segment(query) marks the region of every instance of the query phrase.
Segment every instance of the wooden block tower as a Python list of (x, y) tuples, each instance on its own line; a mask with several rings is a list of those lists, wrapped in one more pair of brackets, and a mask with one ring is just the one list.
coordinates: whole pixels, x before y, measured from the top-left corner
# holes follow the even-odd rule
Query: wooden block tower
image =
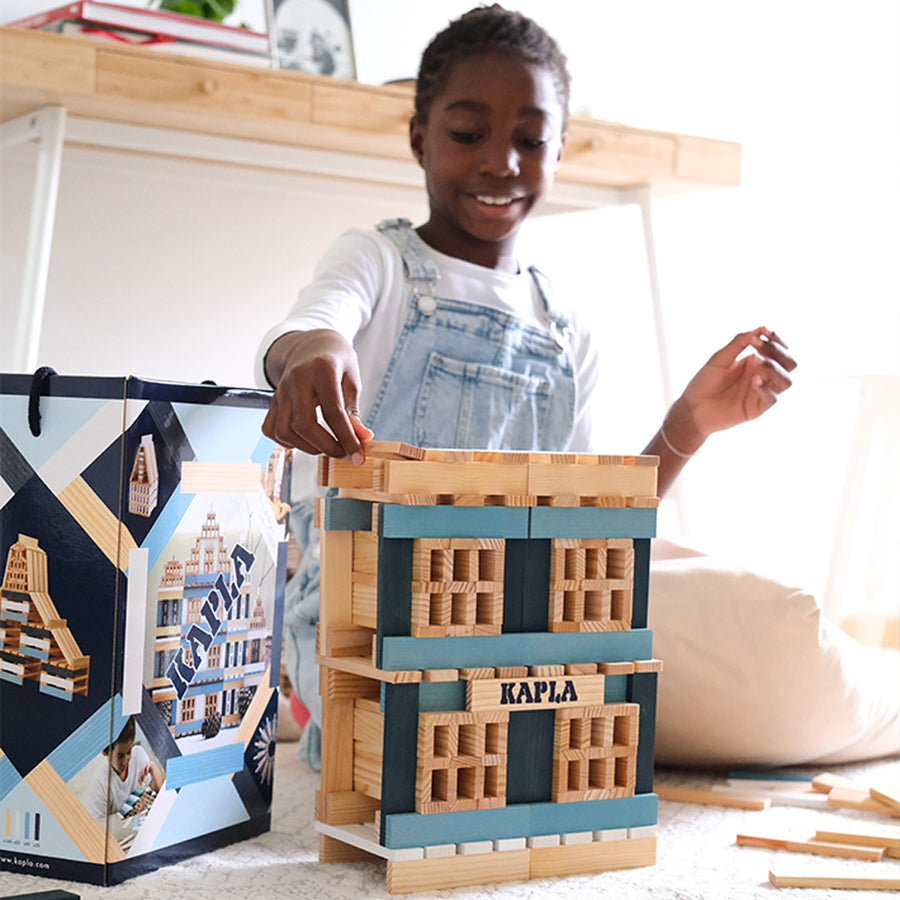
[(656, 859), (657, 797), (652, 791), (658, 660), (653, 659), (647, 616), (650, 540), (655, 532), (657, 458), (423, 449), (403, 444), (372, 442), (362, 466), (322, 457), (318, 480), (338, 495), (320, 501), (316, 512), (321, 533), (321, 607), (317, 644), (323, 712), (321, 787), (315, 805), (321, 862), (338, 862), (379, 857), (387, 859), (387, 889), (398, 893), (652, 865)]

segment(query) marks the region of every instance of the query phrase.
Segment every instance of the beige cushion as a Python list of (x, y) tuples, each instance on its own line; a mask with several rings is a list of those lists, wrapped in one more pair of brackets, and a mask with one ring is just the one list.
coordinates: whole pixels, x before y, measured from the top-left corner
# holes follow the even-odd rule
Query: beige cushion
[(665, 665), (660, 678), (655, 755), (659, 763), (677, 765), (763, 765), (836, 764), (900, 753), (900, 652), (863, 646), (825, 619), (813, 595), (706, 556), (655, 561), (651, 566), (649, 623), (654, 633), (654, 653)]

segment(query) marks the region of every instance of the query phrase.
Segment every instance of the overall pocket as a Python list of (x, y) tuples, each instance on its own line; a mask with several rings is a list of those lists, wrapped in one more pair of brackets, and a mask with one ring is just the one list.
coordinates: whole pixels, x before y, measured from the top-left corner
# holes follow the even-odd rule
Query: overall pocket
[(518, 373), (494, 366), (462, 361), (432, 351), (429, 357), (417, 398), (414, 417), (413, 440), (417, 445), (427, 447), (466, 447), (488, 449), (533, 450), (550, 449), (554, 436), (548, 433), (550, 424), (551, 384), (547, 379)]

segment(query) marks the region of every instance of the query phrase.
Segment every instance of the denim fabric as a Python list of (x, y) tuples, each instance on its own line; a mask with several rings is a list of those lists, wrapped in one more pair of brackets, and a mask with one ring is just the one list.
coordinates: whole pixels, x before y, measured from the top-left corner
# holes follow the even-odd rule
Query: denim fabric
[[(439, 296), (439, 281), (424, 244), (406, 220), (388, 220), (377, 227), (400, 249), (412, 296), (404, 325), (366, 423), (379, 439), (403, 441), (426, 447), (526, 450), (558, 450), (566, 447), (574, 424), (575, 388), (573, 365), (564, 334), (569, 322), (551, 303), (548, 283), (537, 270), (529, 270), (542, 300), (545, 331), (527, 324), (505, 312)], [(285, 663), (294, 689), (311, 713), (298, 753), (314, 768), (320, 768), (321, 701), (318, 692), (318, 673), (314, 660), (315, 626), (318, 619), (319, 557), (318, 534), (312, 527), (312, 500), (297, 504), (291, 514), (291, 528), (304, 553), (301, 565), (287, 587), (285, 603)]]

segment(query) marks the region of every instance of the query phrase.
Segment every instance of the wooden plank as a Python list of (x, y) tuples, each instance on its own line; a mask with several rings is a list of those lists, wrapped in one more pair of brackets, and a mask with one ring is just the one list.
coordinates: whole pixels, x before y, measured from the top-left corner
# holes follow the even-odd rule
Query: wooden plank
[(870, 786), (869, 793), (872, 798), (888, 806), (893, 810), (895, 815), (900, 815), (900, 784), (878, 784), (880, 785)]
[(372, 861), (379, 858), (364, 850), (319, 832), (318, 837), (318, 857), (320, 863), (342, 863)]
[(858, 784), (850, 779), (833, 773), (826, 772), (814, 777), (811, 782), (813, 790), (823, 793), (828, 793), (836, 786), (852, 788), (859, 788)]
[(387, 460), (383, 463), (383, 481), (377, 488), (393, 494), (413, 493), (479, 493), (493, 495), (519, 495), (527, 493), (528, 469), (526, 465), (497, 465), (490, 463), (477, 462), (465, 463), (427, 461)]
[(900, 856), (900, 825), (886, 825), (875, 823), (868, 823), (858, 822), (849, 827), (845, 825), (838, 828), (818, 829), (815, 835), (816, 840), (838, 843), (845, 843), (863, 846), (873, 846), (886, 848), (886, 855), (896, 857)]
[(797, 875), (786, 873), (769, 871), (769, 880), (775, 887), (874, 890), (900, 890), (900, 877), (880, 876), (851, 876), (841, 873), (809, 875)]
[(857, 859), (867, 861), (881, 861), (884, 856), (884, 847), (879, 848), (826, 842), (813, 839), (795, 838), (788, 835), (752, 834), (739, 833), (736, 838), (737, 845), (778, 849), (818, 855)]
[(852, 809), (863, 811), (875, 812), (888, 816), (900, 816), (900, 811), (876, 798), (872, 797), (868, 788), (856, 787), (848, 787), (837, 785), (827, 794), (827, 805), (839, 808)]
[(353, 532), (347, 531), (323, 530), (321, 534), (320, 557), (321, 600), (320, 605), (320, 627), (326, 630), (334, 626), (348, 626), (353, 624), (353, 586), (352, 582)]
[(650, 466), (618, 466), (598, 465), (594, 466), (576, 465), (554, 466), (530, 464), (527, 470), (527, 490), (521, 492), (540, 496), (565, 495), (608, 497), (655, 497), (657, 486), (657, 469)]
[(458, 888), (481, 884), (508, 881), (527, 880), (530, 876), (530, 849), (469, 855), (460, 854), (450, 857), (427, 858), (413, 861), (388, 861), (386, 886), (389, 893), (408, 893)]
[(652, 865), (656, 864), (657, 846), (657, 837), (647, 837), (613, 841), (595, 841), (578, 844), (561, 844), (556, 847), (536, 847), (531, 849), (530, 878), (541, 878), (608, 871)]
[(653, 790), (661, 800), (675, 802), (738, 808), (752, 810), (764, 810), (771, 806), (771, 799), (750, 795), (728, 794), (706, 790), (654, 784)]
[(379, 801), (357, 791), (334, 791), (327, 794), (324, 799), (325, 823), (333, 825), (344, 825), (365, 822), (374, 822), (376, 813), (380, 807)]

